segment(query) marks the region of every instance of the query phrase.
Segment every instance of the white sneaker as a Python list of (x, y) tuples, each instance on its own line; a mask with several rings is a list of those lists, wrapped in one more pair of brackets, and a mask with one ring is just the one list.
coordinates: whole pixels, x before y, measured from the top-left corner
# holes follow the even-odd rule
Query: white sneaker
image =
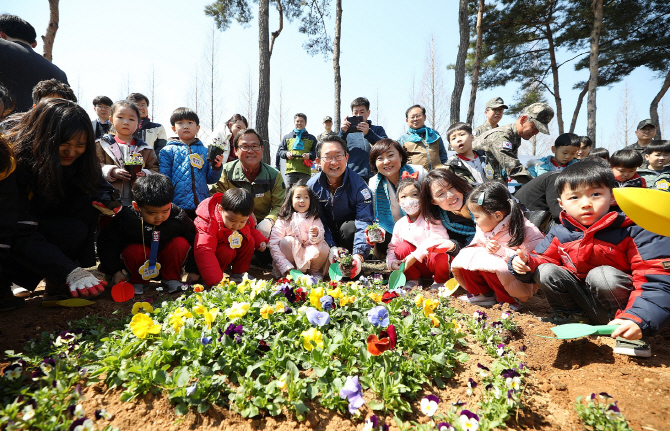
[(144, 289), (145, 285), (143, 284), (133, 284), (135, 294), (138, 295), (140, 295), (144, 293)]
[(182, 282), (179, 280), (164, 280), (163, 283), (168, 289), (168, 293), (174, 293), (180, 290), (182, 286)]
[(442, 288), (444, 287), (444, 283), (439, 283), (435, 282), (430, 286), (429, 290), (432, 291), (438, 291)]
[(419, 280), (415, 280), (408, 280), (405, 285), (405, 289), (410, 290), (416, 288), (418, 285), (419, 287)]
[(32, 293), (30, 291), (24, 288), (19, 286), (13, 285), (12, 292), (14, 297), (23, 298), (29, 297)]
[(487, 296), (483, 294), (477, 295), (473, 295), (468, 293), (467, 295), (463, 295), (458, 297), (458, 299), (475, 305), (484, 306), (491, 306), (497, 303), (495, 296)]

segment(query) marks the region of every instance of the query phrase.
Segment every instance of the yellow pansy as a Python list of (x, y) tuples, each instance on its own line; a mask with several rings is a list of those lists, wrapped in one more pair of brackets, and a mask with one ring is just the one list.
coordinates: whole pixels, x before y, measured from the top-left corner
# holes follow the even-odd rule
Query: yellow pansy
[(230, 308), (226, 309), (225, 313), (227, 317), (234, 321), (246, 315), (250, 307), (250, 304), (246, 302), (238, 303), (240, 302), (234, 302)]
[(161, 326), (155, 322), (148, 316), (142, 313), (137, 313), (132, 319), (130, 323), (131, 330), (135, 336), (141, 339), (145, 338), (150, 334), (158, 334), (161, 330)]
[(327, 291), (328, 295), (332, 296), (335, 300), (336, 299), (343, 297), (344, 295), (342, 292), (340, 287), (339, 286), (335, 289), (332, 289)]
[(197, 314), (202, 315), (207, 311), (207, 307), (202, 304), (198, 304), (193, 307), (193, 311)]
[(206, 309), (204, 313), (205, 322), (207, 327), (207, 329), (211, 329), (211, 325), (215, 320), (218, 314), (219, 310), (218, 308), (213, 308), (208, 310)]
[(323, 287), (319, 287), (314, 289), (310, 292), (310, 293), (309, 297), (311, 305), (319, 310), (323, 309), (322, 308), (321, 305), (320, 298), (324, 296), (324, 289)]
[(372, 292), (368, 294), (368, 297), (377, 303), (380, 303), (382, 299), (382, 293)]
[(421, 307), (422, 306), (425, 299), (424, 298), (423, 294), (418, 294), (415, 298), (415, 303), (417, 307)]
[(435, 327), (439, 327), (440, 323), (439, 319), (433, 314), (432, 314), (428, 316), (431, 320), (433, 326)]
[(457, 334), (462, 333), (463, 331), (460, 321), (454, 319), (450, 322), (454, 324), (453, 331)]
[(169, 319), (169, 323), (174, 327), (175, 332), (178, 332), (183, 325), (184, 327), (184, 318), (192, 318), (193, 316), (191, 312), (183, 308), (180, 308), (172, 314)]
[(302, 332), (301, 335), (303, 339), (303, 345), (306, 350), (311, 351), (315, 346), (310, 342), (313, 341), (317, 347), (323, 349), (324, 345), (322, 338), (322, 333), (314, 327), (310, 329)]
[(284, 373), (277, 381), (277, 388), (283, 391), (287, 389), (288, 383), (287, 375), (285, 374)]
[(285, 307), (283, 303), (284, 302), (278, 301), (275, 305), (274, 311), (278, 313), (283, 312), (284, 312), (285, 308)]
[(251, 280), (248, 279), (248, 275), (245, 272), (242, 282), (237, 286), (237, 290), (240, 294), (245, 292), (251, 288)]
[(153, 311), (153, 307), (147, 302), (137, 302), (133, 305), (132, 310), (132, 314), (134, 315), (141, 312), (142, 313), (150, 313)]
[(423, 306), (424, 316), (428, 317), (433, 314), (435, 309), (439, 306), (439, 302), (432, 299), (425, 299)]
[(274, 310), (275, 309), (271, 306), (267, 304), (266, 304), (260, 309), (260, 313), (261, 315), (264, 319), (268, 319), (271, 314), (273, 314)]
[(340, 306), (343, 307), (354, 302), (355, 300), (355, 296), (349, 296), (343, 295), (340, 299)]
[(267, 285), (267, 281), (263, 280), (257, 280), (252, 284), (251, 289), (250, 298), (253, 299), (265, 289)]

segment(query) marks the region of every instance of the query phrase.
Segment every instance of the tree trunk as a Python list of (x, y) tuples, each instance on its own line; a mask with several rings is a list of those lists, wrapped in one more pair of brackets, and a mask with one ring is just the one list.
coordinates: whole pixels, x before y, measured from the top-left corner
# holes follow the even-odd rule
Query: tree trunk
[[(263, 155), (263, 162), (270, 164), (271, 159), (268, 135), (268, 125), (270, 94), (270, 55), (271, 57), (269, 26), (269, 0), (259, 0), (259, 11), (258, 15), (259, 25), (259, 82), (257, 106), (256, 119), (256, 130), (262, 138), (264, 150)], [(274, 42), (274, 34), (272, 41)]]
[(471, 124), (474, 116), (474, 112), (478, 82), (479, 72), (481, 60), (482, 40), (482, 22), (484, 6), (484, 0), (479, 0), (479, 5), (477, 19), (477, 25), (476, 29), (477, 33), (474, 70), (473, 70), (471, 94), (469, 104), (467, 119), (467, 123)]
[(455, 81), (451, 99), (450, 116), (450, 125), (460, 121), (460, 108), (462, 93), (464, 88), (465, 74), (465, 64), (469, 42), (468, 6), (468, 0), (459, 0), (459, 12), (458, 19), (459, 23), (460, 39), (459, 48), (455, 68)]
[(342, 0), (336, 0), (336, 16), (334, 42), (333, 64), (334, 72), (334, 114), (333, 129), (335, 132), (339, 132), (341, 120), (340, 118), (341, 104), (341, 83), (340, 62), (339, 64), (340, 56), (341, 22), (342, 16)]
[(580, 93), (578, 97), (577, 103), (573, 116), (569, 132), (574, 133), (578, 116), (580, 111), (584, 96), (585, 96), (589, 88), (589, 82), (587, 81), (583, 89)]
[(559, 134), (564, 134), (564, 125), (562, 115), (562, 104), (559, 89), (559, 82), (558, 67), (555, 54), (555, 50), (553, 36), (550, 22), (546, 22), (546, 26), (548, 47), (550, 58), (553, 80), (554, 95), (556, 106), (556, 118), (559, 130)]
[(59, 24), (59, 0), (48, 0), (49, 3), (50, 15), (49, 23), (46, 31), (46, 35), (42, 36), (43, 44), (43, 56), (50, 61), (52, 61), (52, 54), (53, 46), (56, 34)]
[(588, 122), (587, 129), (587, 136), (592, 139), (594, 147), (596, 146), (596, 96), (598, 80), (599, 67), (598, 63), (599, 51), (599, 41), (603, 19), (603, 0), (593, 0), (592, 5), (594, 16), (594, 23), (590, 39), (590, 66), (589, 68), (590, 74), (587, 107)]
[(661, 89), (652, 101), (650, 107), (650, 116), (652, 120), (656, 126), (657, 133), (656, 134), (655, 139), (662, 140), (662, 132), (661, 125), (659, 120), (658, 111), (658, 105), (660, 101), (664, 96), (670, 87), (670, 70), (666, 76), (665, 80)]

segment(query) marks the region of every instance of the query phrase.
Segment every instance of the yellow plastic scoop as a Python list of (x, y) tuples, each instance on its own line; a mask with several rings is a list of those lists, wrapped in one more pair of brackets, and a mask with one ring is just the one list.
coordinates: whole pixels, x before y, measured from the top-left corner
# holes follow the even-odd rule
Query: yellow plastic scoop
[(661, 190), (641, 188), (617, 188), (613, 190), (616, 201), (623, 212), (638, 225), (648, 231), (665, 236), (670, 236), (670, 193)]

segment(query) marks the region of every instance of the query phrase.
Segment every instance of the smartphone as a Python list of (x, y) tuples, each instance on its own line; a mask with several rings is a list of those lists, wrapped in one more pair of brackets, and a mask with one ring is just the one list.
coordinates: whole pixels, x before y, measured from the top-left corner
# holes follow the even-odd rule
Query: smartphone
[(348, 121), (351, 123), (349, 127), (349, 130), (357, 129), (355, 128), (359, 125), (358, 124), (364, 121), (362, 116), (353, 116), (351, 117), (347, 117), (347, 121)]

